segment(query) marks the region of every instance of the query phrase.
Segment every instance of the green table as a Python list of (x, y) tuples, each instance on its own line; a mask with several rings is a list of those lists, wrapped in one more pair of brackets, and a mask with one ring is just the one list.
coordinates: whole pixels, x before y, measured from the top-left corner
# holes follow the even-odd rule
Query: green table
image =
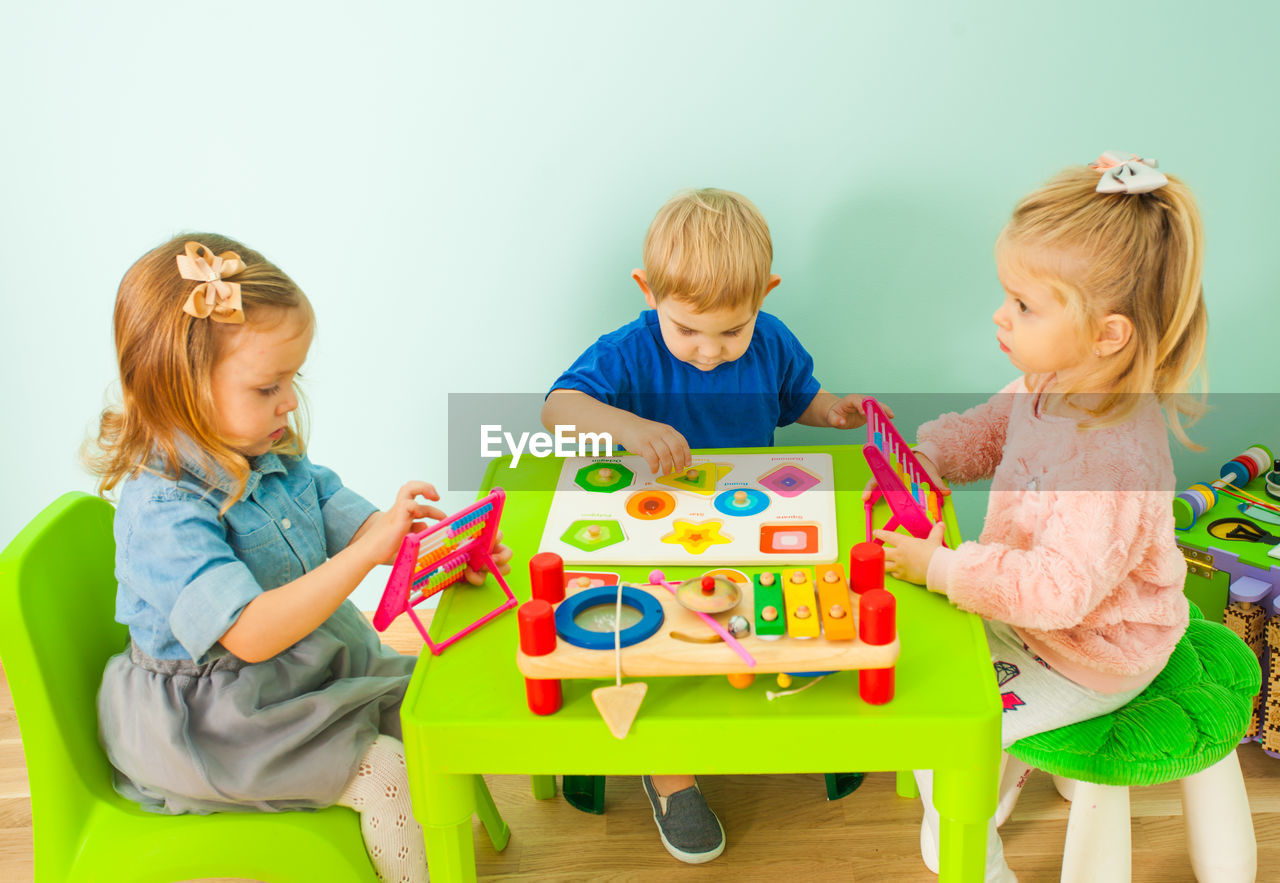
[[(556, 775), (819, 773), (848, 769), (896, 771), (935, 768), (935, 801), (941, 814), (941, 880), (982, 880), (987, 821), (994, 814), (1000, 755), (1000, 701), (980, 619), (953, 608), (944, 597), (889, 579), (886, 586), (896, 595), (901, 654), (896, 668), (896, 698), (882, 706), (868, 706), (859, 698), (857, 672), (838, 673), (808, 691), (771, 702), (764, 698), (774, 679), (762, 676), (747, 690), (734, 689), (723, 676), (647, 678), (648, 692), (628, 738), (613, 739), (589, 696), (602, 681), (564, 680), (564, 708), (550, 716), (537, 716), (528, 710), (523, 679), (516, 667), (517, 617), (503, 616), (436, 656), (423, 655), (415, 671), (401, 712), (415, 814), (423, 826), (433, 883), (476, 879), (471, 819), (476, 810), (474, 777), (483, 774), (530, 774), (536, 798), (553, 797)], [(508, 492), (501, 528), (515, 555), (509, 582), (519, 601), (529, 600), (528, 559), (537, 552), (561, 460), (526, 457), (512, 470), (506, 457), (491, 463), (482, 492), (499, 485)], [(871, 476), (858, 445), (736, 450), (732, 453), (827, 452), (834, 458), (839, 544), (846, 565), (850, 545), (865, 539), (860, 493)], [(493, 587), (447, 591), (432, 621), (433, 634), (449, 634), (495, 605)], [(643, 582), (649, 567), (602, 567)], [(672, 579), (696, 575), (699, 568), (664, 568)], [(900, 772), (898, 793), (912, 797), (915, 785)]]

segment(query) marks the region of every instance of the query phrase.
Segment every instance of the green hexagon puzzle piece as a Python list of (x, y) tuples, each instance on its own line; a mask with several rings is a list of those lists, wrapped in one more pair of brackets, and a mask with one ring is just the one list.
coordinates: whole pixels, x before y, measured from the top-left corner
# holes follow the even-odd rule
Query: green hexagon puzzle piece
[(589, 492), (610, 493), (629, 487), (634, 481), (634, 473), (627, 467), (619, 463), (595, 463), (579, 468), (574, 480), (578, 486)]
[(561, 537), (563, 542), (586, 552), (592, 552), (623, 541), (627, 538), (619, 522), (612, 520), (580, 520), (572, 523)]

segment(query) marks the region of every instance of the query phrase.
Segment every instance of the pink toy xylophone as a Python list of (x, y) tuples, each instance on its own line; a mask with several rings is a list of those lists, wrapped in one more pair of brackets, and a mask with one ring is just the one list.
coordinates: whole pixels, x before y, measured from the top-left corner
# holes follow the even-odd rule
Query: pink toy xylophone
[[(491, 493), (468, 508), (423, 530), (405, 535), (372, 623), (381, 632), (401, 613), (408, 614), (434, 655), (438, 655), (448, 646), (516, 605), (514, 595), (490, 555), (505, 499), (505, 491), (496, 487)], [(468, 567), (489, 572), (505, 592), (506, 602), (439, 643), (433, 641), (412, 609), (416, 605), (462, 580)]]

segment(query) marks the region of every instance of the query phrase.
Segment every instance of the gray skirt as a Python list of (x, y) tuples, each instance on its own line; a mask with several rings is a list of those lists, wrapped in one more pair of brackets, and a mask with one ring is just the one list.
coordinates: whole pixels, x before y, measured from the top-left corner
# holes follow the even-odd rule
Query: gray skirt
[(381, 644), (375, 631), (348, 600), (312, 633), (268, 661), (250, 664), (228, 653), (208, 663), (153, 659), (134, 646), (108, 661), (98, 697), (99, 737), (116, 771), (116, 791), (150, 811), (177, 814), (249, 809), (271, 811), (332, 806), (345, 788), (370, 744), (381, 733), (401, 738), (399, 710), (416, 658), (400, 654)]

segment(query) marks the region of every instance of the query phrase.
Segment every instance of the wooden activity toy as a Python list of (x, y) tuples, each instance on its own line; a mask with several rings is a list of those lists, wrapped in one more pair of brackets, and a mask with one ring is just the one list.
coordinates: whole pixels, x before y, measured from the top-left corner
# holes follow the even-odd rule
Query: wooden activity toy
[(1197, 483), (1176, 494), (1173, 504), (1175, 527), (1180, 530), (1188, 529), (1217, 502), (1219, 492), (1236, 497), (1241, 490), (1261, 474), (1266, 474), (1271, 470), (1273, 461), (1270, 449), (1260, 444), (1254, 444), (1243, 453), (1224, 464), (1220, 471), (1220, 478), (1210, 483)]
[(954, 549), (959, 540), (959, 531), (951, 509), (943, 505), (941, 489), (937, 487), (884, 410), (875, 399), (868, 397), (862, 403), (866, 418), (867, 440), (863, 452), (876, 482), (874, 491), (865, 503), (866, 536), (873, 539), (873, 511), (876, 501), (883, 497), (888, 502), (893, 515), (883, 528), (891, 531), (902, 525), (917, 538), (926, 538), (936, 522), (945, 521), (944, 545)]
[(1263, 688), (1254, 701), (1254, 714), (1245, 738), (1257, 740), (1268, 754), (1280, 758), (1280, 632), (1280, 502), (1268, 493), (1268, 477), (1276, 472), (1269, 447), (1257, 443), (1221, 466), (1219, 480), (1194, 484), (1177, 494), (1172, 504), (1178, 542), (1188, 566), (1187, 593), (1215, 620), (1218, 616), (1254, 650), (1263, 672)]
[[(561, 706), (561, 678), (614, 678), (615, 687), (601, 689), (620, 704), (608, 710), (598, 697), (597, 704), (615, 736), (625, 737), (643, 694), (642, 685), (621, 683), (622, 678), (727, 674), (736, 686), (747, 686), (758, 673), (859, 670), (859, 693), (866, 703), (882, 704), (892, 699), (898, 651), (895, 598), (883, 588), (883, 548), (862, 542), (851, 550), (852, 587), (841, 564), (771, 568), (747, 578), (730, 579), (718, 570), (688, 580), (668, 581), (661, 571), (652, 571), (646, 584), (583, 585), (578, 577), (565, 573), (560, 556), (542, 551), (529, 562), (533, 599), (520, 607), (518, 667), (525, 679), (528, 705), (537, 714), (551, 714)], [(606, 606), (608, 617), (593, 616)], [(624, 608), (631, 608), (631, 618), (621, 616)]]
[(727, 454), (713, 458), (695, 456), (689, 468), (646, 481), (639, 476), (650, 474), (642, 458), (630, 455), (605, 458), (569, 458), (563, 463), (540, 546), (575, 565), (725, 565), (832, 562), (837, 558), (834, 479), (831, 455), (824, 453)]
[[(505, 491), (496, 487), (490, 494), (463, 510), (425, 529), (406, 535), (402, 541), (373, 621), (374, 628), (383, 632), (400, 613), (407, 613), (433, 654), (438, 656), (445, 648), (517, 604), (515, 597), (490, 555), (505, 500)], [(491, 574), (507, 598), (501, 605), (440, 642), (433, 641), (412, 608), (418, 604), (463, 580), (468, 567)]]

